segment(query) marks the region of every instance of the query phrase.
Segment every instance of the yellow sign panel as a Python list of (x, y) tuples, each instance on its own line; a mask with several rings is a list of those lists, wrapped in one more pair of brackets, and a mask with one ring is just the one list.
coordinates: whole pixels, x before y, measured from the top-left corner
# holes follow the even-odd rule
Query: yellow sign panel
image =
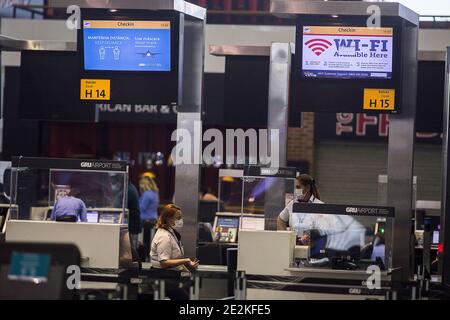
[(81, 79), (81, 83), (80, 98), (82, 100), (110, 100), (111, 82), (110, 80), (90, 79)]
[(395, 111), (395, 89), (364, 89), (364, 107), (363, 105), (364, 110), (388, 111)]

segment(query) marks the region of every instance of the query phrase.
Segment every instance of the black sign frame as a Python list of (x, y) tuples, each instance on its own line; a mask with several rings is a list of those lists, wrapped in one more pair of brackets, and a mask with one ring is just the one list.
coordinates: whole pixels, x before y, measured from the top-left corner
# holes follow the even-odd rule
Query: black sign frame
[(255, 177), (263, 177), (278, 178), (295, 179), (297, 176), (297, 169), (292, 167), (285, 167), (275, 168), (259, 166), (246, 166), (244, 169), (244, 176)]
[[(294, 108), (298, 109), (302, 112), (358, 113), (368, 113), (376, 114), (380, 113), (401, 114), (402, 97), (401, 86), (402, 60), (401, 62), (403, 45), (402, 44), (402, 27), (405, 22), (400, 19), (392, 17), (383, 17), (381, 27), (392, 28), (394, 32), (393, 41), (393, 70), (391, 79), (352, 79), (304, 78), (301, 73), (302, 69), (303, 51), (303, 26), (322, 26), (363, 27), (367, 27), (367, 17), (349, 17), (349, 16), (334, 18), (329, 16), (314, 16), (314, 18), (303, 15), (299, 15), (297, 19), (296, 28), (296, 51), (294, 63), (292, 104)], [(394, 111), (366, 110), (363, 109), (364, 88), (385, 89), (395, 89), (395, 103), (396, 107)]]
[(328, 204), (323, 204), (305, 203), (297, 202), (293, 204), (293, 213), (316, 214), (339, 215), (361, 216), (365, 217), (384, 218), (395, 218), (395, 208), (393, 207), (372, 206), (352, 205)]
[(127, 162), (121, 161), (94, 160), (90, 159), (73, 159), (51, 158), (20, 157), (12, 157), (12, 168), (21, 169), (19, 168), (38, 169), (53, 169), (68, 170), (91, 171), (117, 172), (128, 173), (128, 166)]
[[(180, 97), (179, 91), (180, 53), (180, 26), (181, 14), (177, 12), (167, 11), (153, 11), (151, 12), (135, 10), (119, 10), (113, 13), (109, 10), (89, 9), (83, 9), (82, 13), (81, 26), (83, 27), (85, 20), (107, 20), (116, 21), (120, 20), (135, 21), (171, 21), (171, 71), (106, 71), (84, 70), (84, 45), (83, 28), (80, 28), (77, 32), (80, 79), (102, 79), (111, 80), (111, 99), (107, 101), (97, 100), (80, 100), (80, 108), (94, 108), (98, 104), (119, 104), (171, 106), (178, 105)], [(78, 92), (81, 88), (79, 80)]]

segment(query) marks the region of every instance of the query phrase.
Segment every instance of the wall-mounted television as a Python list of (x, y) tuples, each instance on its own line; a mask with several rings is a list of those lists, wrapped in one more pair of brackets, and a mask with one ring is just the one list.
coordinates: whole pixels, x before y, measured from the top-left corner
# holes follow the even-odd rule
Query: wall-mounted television
[(393, 70), (393, 28), (375, 28), (344, 26), (303, 26), (302, 33), (302, 42), (303, 50), (301, 70), (303, 78), (311, 78), (386, 79), (391, 79)]
[(154, 71), (171, 72), (171, 21), (137, 21), (115, 20), (83, 20), (83, 48), (84, 70), (109, 71)]
[(395, 17), (383, 17), (381, 26), (376, 28), (367, 27), (367, 17), (353, 16), (314, 16), (302, 15), (297, 18), (296, 31), (296, 45), (292, 78), (291, 104), (297, 112), (350, 113), (383, 113), (400, 114), (403, 102), (402, 85), (401, 85), (403, 70), (402, 58), (403, 52), (411, 52), (414, 42), (406, 40), (411, 28), (407, 28), (406, 22)]

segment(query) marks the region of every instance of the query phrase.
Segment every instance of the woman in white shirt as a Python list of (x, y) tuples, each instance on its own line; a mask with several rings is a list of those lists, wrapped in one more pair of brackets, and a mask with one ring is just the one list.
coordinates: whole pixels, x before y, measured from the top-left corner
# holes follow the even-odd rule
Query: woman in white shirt
[[(302, 174), (296, 178), (296, 188), (295, 193), (294, 200), (291, 201), (279, 215), (277, 223), (278, 230), (287, 230), (288, 227), (293, 228), (292, 222), (293, 216), (292, 218), (293, 204), (296, 202), (301, 202), (319, 204), (325, 203), (320, 200), (321, 199), (319, 191), (314, 179), (310, 176), (306, 174)], [(316, 217), (319, 218), (319, 215)]]
[(192, 271), (196, 269), (200, 263), (197, 259), (193, 260), (184, 257), (184, 249), (181, 240), (181, 236), (179, 232), (183, 227), (183, 221), (181, 209), (175, 205), (171, 204), (164, 207), (159, 217), (156, 225), (157, 231), (152, 241), (150, 254), (152, 267), (160, 269), (169, 269), (182, 271), (186, 269)]
[[(152, 268), (179, 271), (185, 271), (183, 270), (194, 271), (200, 265), (198, 260), (192, 260), (184, 257), (184, 249), (181, 240), (181, 236), (179, 232), (183, 226), (183, 221), (181, 209), (175, 205), (171, 204), (164, 207), (157, 221), (156, 227), (157, 231), (152, 241), (150, 253)], [(172, 300), (176, 300), (180, 301), (190, 299), (187, 291), (179, 287), (177, 282), (166, 281), (166, 295)]]
[(325, 204), (320, 199), (320, 194), (314, 179), (308, 175), (304, 174), (297, 177), (296, 184), (296, 194), (294, 198), (280, 214), (278, 218), (278, 230), (287, 230), (288, 227), (295, 231), (300, 244), (309, 245), (311, 241), (309, 232), (312, 230), (317, 230), (321, 236), (326, 236), (326, 248), (338, 251), (346, 251), (353, 247), (358, 247), (362, 245), (365, 232), (364, 227), (356, 220), (352, 217), (347, 215), (313, 214), (299, 213), (293, 214), (293, 205), (296, 201), (299, 202), (319, 204)]

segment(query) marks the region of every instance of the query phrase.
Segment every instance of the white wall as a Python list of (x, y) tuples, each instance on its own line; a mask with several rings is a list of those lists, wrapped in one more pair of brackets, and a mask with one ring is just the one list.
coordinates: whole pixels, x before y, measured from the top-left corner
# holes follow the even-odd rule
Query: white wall
[(222, 44), (233, 45), (245, 45), (266, 46), (270, 46), (272, 42), (293, 42), (295, 38), (295, 27), (285, 26), (255, 26), (233, 25), (207, 25), (206, 30), (205, 43), (206, 41), (205, 70), (207, 72), (219, 72), (223, 73), (225, 68), (225, 58), (221, 57), (215, 57), (210, 55), (208, 49), (210, 45), (218, 45)]
[[(8, 19), (1, 19), (0, 30), (2, 35), (20, 39), (35, 40), (75, 41), (77, 41), (77, 35), (75, 31), (69, 30), (66, 26), (65, 21), (53, 20), (42, 20), (20, 19)], [(20, 65), (20, 53), (2, 52), (2, 66), (15, 66)]]
[[(450, 29), (421, 29), (419, 33), (419, 50), (428, 51), (445, 51), (446, 47), (450, 46)], [(449, 1), (450, 4), (450, 0)]]
[(450, 0), (433, 0), (429, 1), (423, 0), (388, 0), (388, 2), (399, 2), (423, 16), (450, 16)]

